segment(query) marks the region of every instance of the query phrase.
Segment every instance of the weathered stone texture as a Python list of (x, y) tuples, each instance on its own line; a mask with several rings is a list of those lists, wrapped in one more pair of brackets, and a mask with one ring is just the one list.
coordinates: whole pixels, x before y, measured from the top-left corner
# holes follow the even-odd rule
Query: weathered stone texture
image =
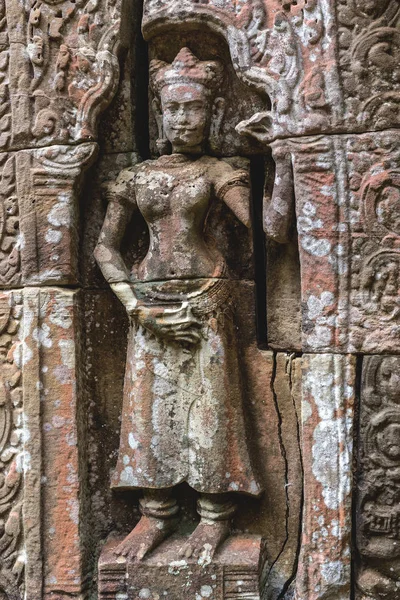
[(27, 288), (3, 293), (1, 298), (2, 314), (2, 381), (3, 397), (1, 407), (2, 434), (1, 459), (3, 490), (1, 495), (3, 522), (1, 551), (2, 555), (0, 584), (10, 597), (17, 600), (24, 591), (29, 598), (51, 598), (54, 591), (66, 594), (83, 592), (84, 586), (84, 569), (81, 552), (84, 544), (81, 512), (84, 508), (84, 476), (85, 462), (80, 458), (83, 448), (78, 414), (84, 407), (77, 405), (77, 398), (82, 396), (76, 366), (80, 359), (78, 294), (67, 290)]
[(302, 389), (302, 449), (304, 476), (304, 503), (301, 547), (294, 596), (299, 600), (316, 600), (330, 598), (349, 600), (351, 596), (351, 551), (353, 431), (355, 392), (355, 358), (349, 355), (345, 356), (330, 354), (305, 355), (302, 361), (303, 378)]
[[(277, 600), (400, 600), (398, 375), (400, 348), (400, 6), (398, 0), (51, 0), (32, 1), (0, 0), (0, 600), (134, 599), (165, 598)], [(200, 522), (224, 529), (205, 569), (193, 558), (176, 556), (197, 525), (196, 492), (183, 482), (176, 489), (182, 523), (176, 533), (142, 562), (126, 561), (118, 547), (143, 515), (176, 517), (177, 502), (145, 493), (138, 506), (137, 484), (115, 493), (109, 485), (139, 453), (150, 457), (143, 478), (154, 468), (152, 451), (167, 430), (157, 431), (157, 406), (182, 394), (205, 404), (195, 432), (201, 443), (191, 449), (199, 461), (206, 448), (209, 458), (199, 476), (201, 493), (231, 486), (229, 498), (199, 498)], [(206, 309), (198, 316), (189, 292), (176, 319), (176, 303), (199, 280), (209, 280)], [(139, 392), (144, 391), (148, 412), (144, 438), (137, 443), (128, 427), (139, 426)], [(180, 469), (183, 457), (172, 457), (172, 445), (163, 452), (164, 474)], [(162, 288), (163, 300), (175, 304), (171, 314), (156, 315), (159, 289), (147, 298), (151, 286)], [(254, 488), (264, 490), (260, 498), (234, 493), (251, 480)], [(180, 348), (175, 362), (167, 360), (174, 329)], [(168, 424), (176, 435), (178, 416), (173, 409)], [(122, 406), (131, 391), (133, 400), (130, 414)], [(219, 465), (208, 478), (203, 474), (210, 465)], [(129, 215), (137, 193), (139, 210)], [(122, 435), (127, 451), (117, 453)], [(170, 292), (178, 279), (179, 293)], [(197, 145), (189, 142), (200, 131)]]
[(384, 133), (308, 138), (283, 142), (292, 157), (296, 195), (296, 209), (301, 271), (302, 331), (303, 350), (317, 352), (398, 352), (399, 346), (397, 315), (399, 302), (399, 292), (397, 258), (399, 236), (396, 227), (399, 191), (398, 172), (399, 167), (398, 134), (393, 130)]
[(399, 512), (400, 502), (398, 484), (400, 459), (398, 437), (400, 415), (398, 401), (399, 356), (368, 356), (363, 359), (362, 390), (359, 429), (359, 472), (357, 496), (357, 545), (359, 554), (357, 561), (357, 599), (381, 598), (387, 600), (397, 600), (400, 596), (399, 585)]
[(85, 3), (77, 5), (67, 2), (56, 5), (45, 3), (23, 5), (12, 0), (2, 3), (0, 16), (3, 28), (1, 50), (2, 97), (5, 104), (1, 125), (1, 148), (5, 150), (61, 143), (76, 142), (93, 138), (96, 134), (96, 121), (100, 111), (106, 107), (114, 95), (118, 80), (118, 63), (115, 53), (121, 41), (119, 33), (121, 14), (120, 2)]
[(171, 539), (162, 551), (158, 550), (142, 564), (128, 566), (115, 563), (112, 551), (116, 545), (115, 539), (106, 546), (99, 564), (99, 579), (100, 597), (106, 600), (114, 599), (118, 594), (127, 598), (146, 597), (153, 600), (168, 595), (178, 598), (183, 595), (196, 598), (210, 598), (214, 600), (222, 600), (227, 597), (239, 600), (244, 597), (254, 600), (260, 600), (259, 564), (262, 559), (264, 548), (260, 538), (249, 535), (245, 536), (232, 536), (220, 550), (215, 561), (209, 565), (199, 566), (196, 560), (182, 561), (176, 559), (180, 541)]
[[(240, 530), (263, 535), (266, 541), (266, 570), (263, 577), (267, 577), (270, 598), (277, 598), (282, 588), (293, 577), (299, 541), (301, 493), (301, 466), (299, 442), (297, 435), (297, 413), (294, 405), (299, 409), (301, 377), (298, 360), (280, 353), (275, 359), (271, 352), (260, 351), (254, 342), (254, 314), (249, 311), (253, 296), (253, 288), (248, 284), (241, 284), (239, 298), (240, 329), (238, 333), (242, 348), (244, 384), (249, 395), (248, 412), (256, 428), (249, 436), (265, 490), (261, 503), (244, 497), (240, 502), (234, 526)], [(128, 324), (122, 308), (109, 292), (92, 292), (86, 296), (85, 322), (86, 326), (85, 379), (90, 406), (89, 415), (89, 450), (91, 499), (93, 516), (92, 537), (97, 549), (111, 531), (128, 532), (139, 516), (132, 504), (132, 494), (112, 494), (109, 485), (116, 459), (119, 437), (122, 394), (125, 365), (126, 339)], [(186, 529), (192, 529), (195, 523), (193, 494), (182, 488), (180, 496)], [(115, 349), (111, 357), (108, 350), (110, 344)], [(273, 374), (275, 367), (277, 371), (273, 380)]]

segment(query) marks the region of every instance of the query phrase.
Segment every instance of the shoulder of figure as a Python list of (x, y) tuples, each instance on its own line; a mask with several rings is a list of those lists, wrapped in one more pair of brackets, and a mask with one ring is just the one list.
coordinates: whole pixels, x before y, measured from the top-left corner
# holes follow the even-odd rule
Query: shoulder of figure
[(213, 179), (217, 196), (222, 197), (231, 187), (240, 186), (249, 186), (249, 161), (240, 157), (226, 157), (228, 158), (215, 159), (218, 161), (213, 164)]
[(102, 185), (103, 193), (109, 203), (110, 202), (124, 204), (128, 205), (135, 202), (134, 199), (134, 189), (136, 176), (142, 163), (129, 167), (120, 171), (116, 179), (106, 182)]
[(214, 169), (218, 172), (225, 173), (232, 173), (236, 171), (248, 172), (250, 163), (248, 159), (241, 157), (224, 157), (220, 158), (208, 156), (203, 156), (199, 161)]
[(120, 182), (133, 183), (136, 177), (139, 173), (143, 171), (150, 165), (155, 161), (153, 160), (147, 160), (136, 164), (132, 166), (122, 170), (118, 175), (116, 182)]

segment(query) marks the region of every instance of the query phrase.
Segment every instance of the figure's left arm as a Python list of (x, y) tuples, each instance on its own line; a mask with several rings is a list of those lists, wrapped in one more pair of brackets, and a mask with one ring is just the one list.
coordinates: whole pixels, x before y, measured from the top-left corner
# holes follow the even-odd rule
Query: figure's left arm
[(219, 199), (223, 200), (236, 216), (247, 228), (251, 228), (251, 209), (250, 204), (251, 196), (249, 178), (249, 172), (245, 169), (235, 169), (223, 161), (219, 161), (219, 167), (216, 173), (216, 180), (215, 187), (216, 195)]

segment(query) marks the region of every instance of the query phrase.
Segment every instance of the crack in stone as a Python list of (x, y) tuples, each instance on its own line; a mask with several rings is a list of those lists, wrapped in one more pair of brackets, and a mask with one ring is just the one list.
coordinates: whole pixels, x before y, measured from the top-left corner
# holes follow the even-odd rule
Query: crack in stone
[[(301, 480), (304, 481), (304, 475), (303, 460), (301, 440), (301, 413), (299, 416), (293, 391), (294, 384), (293, 379), (293, 372), (292, 363), (295, 358), (301, 358), (292, 353), (289, 357), (286, 367), (286, 371), (289, 377), (290, 396), (292, 401), (296, 422), (296, 428), (297, 442), (299, 450), (300, 463), (301, 467)], [(287, 591), (295, 580), (297, 573), (301, 547), (301, 539), (303, 519), (304, 497), (304, 484), (302, 484), (301, 497), (298, 532), (298, 538), (295, 562), (293, 568), (292, 576), (287, 581), (277, 599), (278, 600), (284, 600)]]
[(278, 400), (274, 385), (275, 383), (277, 371), (277, 353), (274, 351), (273, 358), (273, 369), (270, 383), (273, 400), (278, 420), (278, 436), (280, 449), (285, 467), (285, 495), (286, 501), (285, 524), (285, 539), (283, 542), (282, 547), (277, 556), (270, 566), (266, 579), (266, 583), (265, 590), (268, 591), (269, 585), (269, 580), (275, 566), (278, 562), (284, 551), (289, 538), (289, 531), (288, 524), (290, 511), (288, 487), (289, 486), (288, 475), (288, 461), (286, 451), (283, 440), (282, 429), (282, 416), (279, 409)]

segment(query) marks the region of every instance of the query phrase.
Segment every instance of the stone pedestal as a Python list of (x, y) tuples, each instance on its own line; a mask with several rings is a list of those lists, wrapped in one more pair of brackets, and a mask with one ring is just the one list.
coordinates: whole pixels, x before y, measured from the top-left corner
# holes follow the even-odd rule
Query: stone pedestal
[(137, 563), (131, 563), (114, 555), (113, 550), (121, 540), (115, 539), (106, 544), (100, 557), (99, 566), (99, 600), (159, 600), (163, 599), (168, 600), (200, 600), (204, 599), (213, 600), (260, 600), (260, 581), (264, 558), (264, 543), (261, 537), (255, 535), (231, 536), (223, 545), (210, 563), (200, 564), (197, 559), (182, 560), (178, 559), (178, 551), (185, 540), (180, 536), (174, 536), (164, 543), (144, 561)]

